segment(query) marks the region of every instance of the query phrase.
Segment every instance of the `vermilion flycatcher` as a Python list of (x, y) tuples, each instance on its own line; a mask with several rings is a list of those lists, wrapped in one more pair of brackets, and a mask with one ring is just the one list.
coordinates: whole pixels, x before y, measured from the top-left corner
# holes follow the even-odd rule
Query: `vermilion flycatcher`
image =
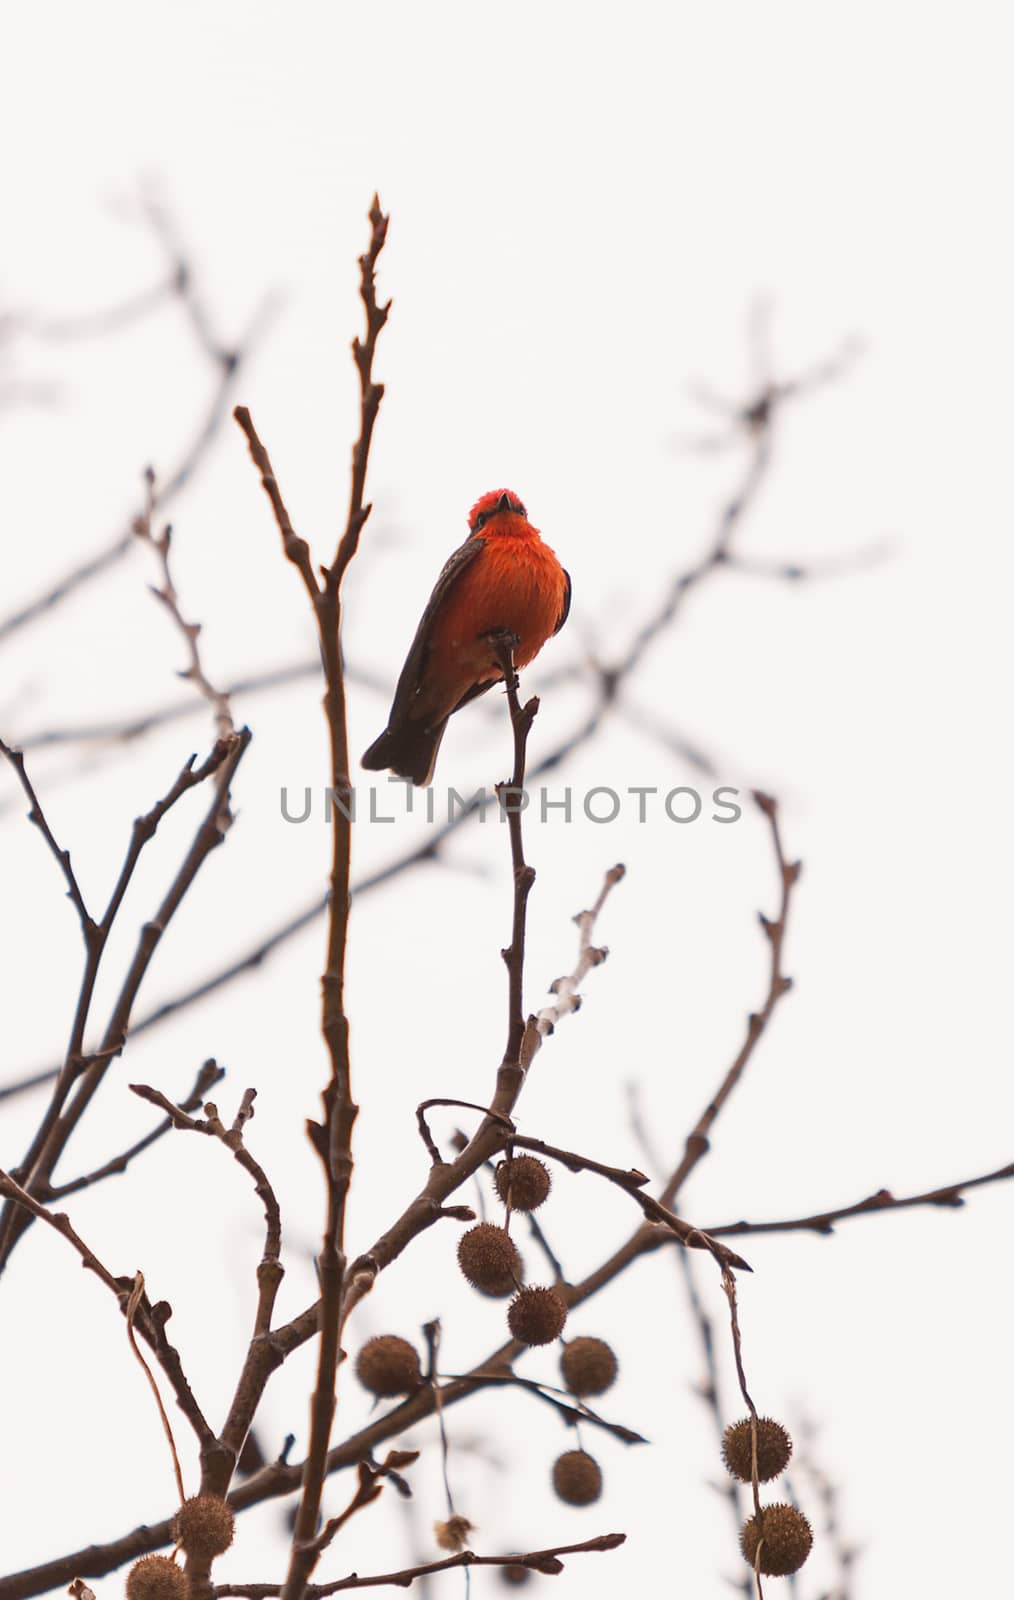
[(362, 756), (365, 769), (388, 770), (421, 786), (431, 781), (439, 746), (450, 715), (503, 679), (489, 635), (506, 631), (518, 637), (513, 659), (517, 668), (525, 668), (568, 617), (571, 593), (570, 577), (530, 523), (522, 502), (509, 490), (494, 490), (480, 497), (469, 513), (469, 536), (446, 562), (423, 614), (397, 684), (387, 728)]

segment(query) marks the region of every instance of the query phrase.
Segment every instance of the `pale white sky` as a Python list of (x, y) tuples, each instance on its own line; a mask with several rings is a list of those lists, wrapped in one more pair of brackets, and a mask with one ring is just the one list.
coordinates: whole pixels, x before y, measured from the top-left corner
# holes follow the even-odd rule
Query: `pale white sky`
[[(887, 539), (891, 559), (837, 580), (791, 587), (729, 573), (708, 584), (645, 661), (630, 700), (711, 751), (724, 782), (763, 782), (783, 798), (786, 845), (805, 859), (786, 956), (795, 982), (684, 1199), (700, 1224), (805, 1213), (890, 1187), (901, 1195), (988, 1170), (1011, 1159), (1009, 717), (1010, 471), (1009, 23), (999, 6), (627, 5), (187, 4), (48, 6), (11, 12), (0, 106), (4, 232), (0, 309), (58, 315), (116, 303), (159, 275), (158, 250), (123, 213), (143, 178), (159, 183), (195, 259), (217, 327), (234, 338), (269, 291), (281, 302), (239, 389), (272, 451), (295, 521), (324, 558), (341, 526), (356, 402), (348, 340), (359, 325), (355, 265), (374, 188), (393, 217), (381, 284), (396, 302), (378, 364), (387, 386), (371, 477), (376, 511), (349, 587), (349, 659), (392, 682), (433, 578), (483, 489), (509, 483), (574, 575), (573, 619), (528, 678), (622, 646), (678, 570), (699, 555), (744, 466), (740, 454), (690, 455), (676, 441), (713, 425), (687, 396), (694, 379), (742, 394), (751, 306), (768, 297), (779, 370), (792, 374), (857, 336), (865, 350), (845, 380), (786, 412), (772, 475), (742, 537), (750, 557), (820, 562)], [(846, 1222), (835, 1236), (752, 1239), (741, 1303), (748, 1377), (761, 1410), (818, 1422), (820, 1463), (839, 1485), (845, 1534), (863, 1548), (853, 1598), (998, 1592), (1008, 1494), (1009, 1188), (976, 1190), (964, 1207)], [(675, 1159), (763, 995), (765, 951), (755, 912), (776, 905), (771, 853), (757, 819), (721, 826), (700, 822), (534, 823), (528, 1005), (572, 962), (575, 913), (618, 858), (630, 869), (602, 919), (612, 958), (541, 1056), (521, 1108), (524, 1130), (619, 1165), (644, 1161), (627, 1121), (626, 1085), (637, 1082), (656, 1143)], [(628, 1531), (623, 1551), (571, 1561), (553, 1593), (595, 1597), (645, 1583), (716, 1596), (742, 1569), (722, 1503), (710, 1419), (692, 1392), (702, 1367), (676, 1273), (656, 1256), (574, 1316), (574, 1330), (613, 1338), (624, 1373), (601, 1410), (650, 1436), (649, 1450), (594, 1439), (608, 1487), (597, 1508), (568, 1511), (547, 1490), (551, 1458), (572, 1442), (543, 1407), (496, 1392), (449, 1414), (454, 1486), (483, 1552)], [(365, 1246), (425, 1177), (413, 1108), (424, 1095), (488, 1096), (503, 1040), (508, 843), (494, 824), (460, 833), (448, 859), (360, 902), (349, 970), (360, 1117), (351, 1244)], [(172, 1508), (172, 1475), (149, 1399), (109, 1297), (36, 1227), (2, 1284), (3, 1572), (109, 1538)], [(144, 464), (169, 472), (197, 417), (211, 376), (169, 307), (127, 335), (70, 345), (14, 337), (0, 375), (57, 384), (56, 403), (2, 416), (5, 612), (109, 538), (132, 508)], [(301, 1129), (325, 1077), (316, 1024), (317, 927), (248, 979), (131, 1045), (60, 1175), (94, 1166), (150, 1126), (125, 1084), (148, 1080), (181, 1097), (205, 1055), (228, 1066), (222, 1109), (258, 1086), (250, 1144), (277, 1182), (291, 1250), (279, 1311), (294, 1314), (312, 1295), (320, 1184)], [(144, 1269), (213, 1419), (222, 1415), (251, 1315), (259, 1209), (220, 1151), (177, 1137), (124, 1177), (74, 1200), (74, 1221), (115, 1272)], [(278, 791), (323, 783), (323, 730), (312, 684), (236, 705), (255, 733), (236, 788), (238, 822), (165, 940), (142, 1010), (245, 945), (323, 888), (326, 830), (281, 820)], [(225, 678), (309, 653), (310, 623), (239, 437), (226, 428), (194, 486), (174, 506), (177, 581), (212, 674)], [(3, 650), (0, 728), (6, 738), (160, 702), (176, 693), (181, 648), (146, 590), (152, 567), (142, 553)], [(23, 821), (10, 774), (0, 777), (4, 1076), (15, 1077), (60, 1053), (75, 994), (78, 934), (51, 861)], [(64, 751), (34, 763), (52, 823), (96, 901), (107, 891), (131, 825), (211, 731), (201, 716), (80, 772)], [(451, 1225), (420, 1240), (366, 1301), (350, 1341), (443, 1317), (447, 1371), (469, 1366), (499, 1341), (503, 1315), (456, 1280)], [(413, 1528), (387, 1500), (357, 1519), (318, 1576), (403, 1564), (442, 1510), (437, 1454), (426, 1430)], [(570, 1276), (582, 1276), (637, 1220), (623, 1196), (563, 1174), (545, 1221)], [(701, 782), (629, 722), (618, 720), (559, 777), (575, 789)], [(464, 715), (446, 739), (439, 776), (467, 792), (502, 775), (507, 742), (494, 705)], [(174, 817), (138, 875), (98, 1009), (168, 875), (196, 810)], [(285, 1567), (276, 1505), (247, 1515), (220, 1577), (267, 1582)], [(292, 1430), (305, 1447), (309, 1351), (272, 1380), (261, 1428), (269, 1452)], [(382, 864), (418, 835), (406, 821), (357, 831), (357, 872)], [(579, 716), (590, 690), (547, 689), (532, 757)], [(16, 1163), (41, 1102), (0, 1103), (1, 1160)], [(357, 753), (383, 726), (384, 697), (357, 689), (349, 710)], [(735, 1418), (722, 1297), (701, 1270)], [(797, 1591), (814, 1600), (831, 1581), (820, 1543)], [(368, 1410), (351, 1381), (342, 1389), (340, 1427), (356, 1427)], [(555, 1359), (532, 1354), (519, 1370), (551, 1378)], [(816, 1522), (821, 1510), (798, 1474), (794, 1488)]]

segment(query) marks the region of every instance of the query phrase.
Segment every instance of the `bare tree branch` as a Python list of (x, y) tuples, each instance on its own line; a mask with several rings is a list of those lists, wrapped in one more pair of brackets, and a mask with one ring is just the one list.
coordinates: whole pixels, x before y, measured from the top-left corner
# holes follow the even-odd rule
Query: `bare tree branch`
[(808, 1231), (828, 1235), (834, 1232), (834, 1225), (841, 1220), (883, 1211), (896, 1211), (929, 1205), (941, 1207), (956, 1208), (963, 1206), (965, 1192), (975, 1188), (1014, 1178), (1014, 1162), (988, 1173), (961, 1180), (913, 1195), (897, 1198), (888, 1189), (882, 1189), (858, 1202), (794, 1218), (766, 1222), (738, 1221), (707, 1230), (714, 1236)]
[[(32, 1196), (48, 1191), (55, 1166), (111, 1063), (124, 1047), (134, 1001), (162, 935), (211, 852), (222, 843), (231, 821), (229, 798), (232, 779), (251, 737), (245, 728), (228, 740), (221, 740), (199, 769), (189, 761), (166, 796), (147, 814), (135, 821), (126, 859), (97, 932), (88, 949), (66, 1060), (57, 1078), (48, 1107), (17, 1173)], [(214, 777), (214, 798), (153, 918), (141, 927), (133, 957), (115, 1001), (98, 1049), (85, 1056), (83, 1041), (98, 971), (109, 935), (142, 850), (154, 835), (160, 821), (183, 794), (210, 776)], [(29, 1223), (30, 1214), (8, 1202), (0, 1216), (0, 1271)]]
[(55, 839), (27, 770), (22, 751), (9, 746), (0, 737), (0, 752), (12, 766), (29, 801), (28, 820), (39, 830), (65, 878), (67, 893), (77, 911), (86, 947), (90, 947), (96, 936), (96, 925), (88, 910), (71, 864), (70, 852), (61, 848)]
[[(481, 1556), (467, 1550), (441, 1560), (391, 1573), (360, 1577), (357, 1573), (331, 1583), (306, 1586), (307, 1600), (318, 1600), (347, 1589), (380, 1586), (407, 1587), (416, 1580), (427, 1575), (456, 1568), (479, 1566), (515, 1566), (550, 1575), (558, 1574), (563, 1568), (562, 1556), (583, 1553), (603, 1553), (619, 1547), (626, 1540), (626, 1534), (602, 1535), (577, 1544), (562, 1545), (526, 1554), (517, 1553), (497, 1556)], [(226, 1584), (215, 1587), (214, 1593), (218, 1600), (233, 1596), (248, 1600), (270, 1600), (283, 1592), (280, 1586), (259, 1584), (239, 1585)]]
[[(186, 318), (216, 372), (208, 406), (173, 468), (167, 475), (158, 501), (161, 510), (192, 480), (227, 415), (229, 399), (238, 375), (256, 346), (270, 310), (268, 302), (258, 310), (235, 345), (226, 345), (211, 329), (196, 286), (194, 271), (174, 241), (170, 247), (171, 232), (166, 211), (149, 205), (147, 217), (171, 258), (169, 282), (135, 299), (125, 307), (77, 318), (49, 319), (36, 326), (47, 337), (71, 338), (82, 332), (107, 333), (156, 304), (169, 290), (177, 297)], [(34, 599), (0, 619), (0, 644), (37, 620), (125, 558), (134, 543), (135, 516), (129, 516), (119, 533), (82, 562), (75, 563)]]
[(777, 918), (771, 919), (759, 912), (759, 921), (770, 946), (770, 968), (767, 994), (759, 1011), (749, 1015), (745, 1040), (713, 1098), (705, 1108), (693, 1130), (687, 1137), (684, 1157), (667, 1183), (662, 1196), (663, 1203), (672, 1205), (684, 1182), (709, 1149), (709, 1135), (714, 1123), (739, 1081), (780, 1000), (790, 991), (791, 981), (782, 971), (782, 956), (792, 892), (800, 874), (801, 864), (797, 861), (789, 862), (785, 857), (779, 829), (777, 803), (772, 797), (755, 790), (753, 798), (769, 824), (779, 874), (781, 898)]
[[(103, 744), (120, 749), (158, 729), (200, 715), (202, 707), (191, 695), (152, 706), (149, 710), (77, 724), (43, 726), (18, 738), (19, 748), (26, 753), (39, 749), (81, 744)], [(320, 680), (322, 674), (319, 653), (229, 680), (220, 691), (229, 700), (282, 689), (296, 683)], [(346, 681), (385, 695), (390, 692), (388, 681), (345, 661)]]
[[(167, 1341), (164, 1329), (172, 1309), (164, 1301), (154, 1307), (144, 1294), (137, 1297), (135, 1324), (153, 1350), (173, 1389), (179, 1406), (190, 1423), (202, 1448), (214, 1439), (214, 1435), (199, 1406), (183, 1370), (178, 1353)], [(126, 1313), (135, 1285), (134, 1277), (114, 1276), (104, 1265), (76, 1231), (65, 1213), (54, 1212), (39, 1203), (9, 1174), (0, 1169), (0, 1191), (8, 1202), (41, 1221), (63, 1236), (78, 1254), (84, 1267), (95, 1275), (115, 1296), (121, 1311)]]
[[(126, 858), (101, 921), (94, 923), (77, 894), (87, 954), (68, 1050), (49, 1104), (18, 1174), (36, 1199), (50, 1193), (54, 1168), (111, 1062), (123, 1050), (135, 997), (162, 935), (208, 854), (222, 842), (231, 823), (230, 792), (231, 779), (250, 739), (249, 729), (235, 730), (227, 697), (214, 688), (204, 670), (198, 643), (200, 626), (183, 618), (171, 572), (169, 529), (156, 538), (151, 531), (151, 517), (155, 506), (154, 475), (146, 473), (146, 508), (134, 531), (157, 551), (162, 571), (162, 587), (154, 591), (187, 642), (190, 665), (186, 675), (213, 709), (219, 736), (210, 757), (197, 769), (191, 756), (169, 793), (145, 816), (135, 821)], [(214, 779), (214, 799), (154, 920), (145, 924), (99, 1049), (87, 1058), (83, 1053), (84, 1039), (96, 983), (106, 946), (139, 858), (166, 813), (187, 790), (210, 776)], [(0, 1217), (0, 1271), (29, 1223), (30, 1214), (7, 1205)], [(36, 803), (32, 812), (42, 816)]]
[(648, 1220), (668, 1228), (684, 1247), (708, 1250), (723, 1267), (732, 1267), (748, 1272), (752, 1270), (746, 1261), (716, 1243), (712, 1235), (675, 1215), (668, 1206), (643, 1191), (643, 1186), (649, 1181), (646, 1175), (636, 1170), (623, 1171), (572, 1151), (554, 1146), (536, 1138), (514, 1135), (511, 1142), (515, 1147), (534, 1151), (552, 1160), (557, 1160), (574, 1172), (588, 1171), (602, 1177), (631, 1196), (641, 1209)]
[[(50, 1187), (39, 1197), (47, 1201), (58, 1200), (95, 1184), (110, 1176), (123, 1174), (132, 1160), (164, 1136), (175, 1125), (170, 1115), (145, 1136), (119, 1155), (111, 1159), (98, 1168), (78, 1178), (61, 1185)], [(226, 1075), (213, 1059), (202, 1064), (190, 1094), (179, 1105), (179, 1109), (186, 1112), (199, 1108), (211, 1087)]]
[(371, 234), (369, 247), (360, 260), (360, 291), (366, 317), (366, 338), (352, 343), (360, 384), (360, 431), (354, 450), (346, 526), (331, 566), (323, 569), (320, 584), (314, 574), (308, 543), (295, 533), (267, 453), (245, 408), (237, 408), (236, 419), (246, 436), (280, 532), (286, 557), (296, 566), (314, 608), (325, 675), (324, 703), (330, 748), (332, 811), (332, 852), (328, 901), (327, 952), (323, 983), (322, 1031), (330, 1058), (331, 1078), (324, 1092), (324, 1121), (309, 1124), (310, 1137), (324, 1170), (327, 1189), (327, 1216), (318, 1264), (320, 1286), (318, 1375), (311, 1403), (310, 1440), (284, 1593), (286, 1600), (300, 1600), (319, 1554), (315, 1541), (334, 1408), (345, 1263), (343, 1248), (345, 1210), (352, 1169), (351, 1136), (358, 1110), (352, 1098), (347, 1019), (344, 1006), (344, 973), (350, 893), (351, 806), (345, 689), (341, 651), (341, 584), (371, 509), (364, 499), (370, 448), (383, 388), (372, 376), (376, 345), (391, 308), (376, 299), (376, 266), (386, 240), (388, 223), (375, 196), (369, 215)]
[(205, 1119), (194, 1119), (152, 1086), (132, 1084), (130, 1089), (141, 1098), (166, 1110), (171, 1127), (201, 1133), (217, 1139), (231, 1152), (235, 1160), (252, 1178), (265, 1212), (265, 1245), (257, 1276), (260, 1291), (253, 1335), (255, 1339), (269, 1334), (274, 1304), (284, 1273), (281, 1261), (282, 1226), (279, 1204), (272, 1186), (263, 1168), (246, 1148), (242, 1131), (253, 1115), (256, 1090), (250, 1088), (245, 1091), (237, 1114), (231, 1127), (227, 1129), (220, 1119), (215, 1105), (208, 1101), (204, 1107)]
[(186, 644), (189, 660), (188, 668), (179, 675), (193, 684), (201, 698), (212, 707), (217, 738), (226, 740), (236, 733), (228, 695), (214, 686), (205, 673), (198, 644), (202, 624), (189, 621), (182, 614), (170, 564), (171, 526), (166, 524), (159, 535), (152, 532), (152, 519), (157, 502), (155, 490), (156, 484), (154, 471), (149, 467), (145, 473), (146, 501), (144, 512), (136, 519), (134, 534), (153, 551), (159, 561), (162, 577), (161, 586), (152, 586), (152, 592), (166, 610)]

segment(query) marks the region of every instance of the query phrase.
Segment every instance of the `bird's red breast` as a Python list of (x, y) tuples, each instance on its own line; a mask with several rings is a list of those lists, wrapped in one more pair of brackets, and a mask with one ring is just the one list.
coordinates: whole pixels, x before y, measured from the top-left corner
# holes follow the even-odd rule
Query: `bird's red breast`
[(470, 510), (468, 538), (446, 562), (421, 620), (398, 682), (387, 729), (365, 754), (363, 764), (376, 771), (387, 767), (417, 783), (428, 783), (448, 716), (503, 677), (488, 635), (508, 631), (516, 636), (515, 665), (524, 669), (568, 617), (571, 581), (557, 558), (528, 519), (523, 503), (511, 491), (500, 489), (483, 495)]
[[(497, 680), (502, 674), (486, 635), (507, 629), (520, 640), (513, 655), (518, 669), (528, 666), (559, 626), (566, 610), (569, 582), (555, 554), (519, 509), (497, 511), (471, 532), (470, 539), (482, 541), (482, 549), (462, 571), (433, 618), (429, 639), (429, 655), (422, 701), (428, 709), (452, 711), (463, 693), (478, 682)], [(495, 491), (478, 502), (470, 521), (491, 501), (495, 504), (502, 491)]]

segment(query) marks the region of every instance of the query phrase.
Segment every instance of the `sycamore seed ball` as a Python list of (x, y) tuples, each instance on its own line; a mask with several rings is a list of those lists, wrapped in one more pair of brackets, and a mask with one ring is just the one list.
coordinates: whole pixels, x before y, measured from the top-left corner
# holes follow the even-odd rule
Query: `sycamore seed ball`
[(471, 1285), (481, 1292), (492, 1297), (503, 1298), (513, 1293), (523, 1277), (522, 1261), (516, 1246), (505, 1229), (490, 1223), (480, 1223), (468, 1229), (461, 1237), (458, 1246), (458, 1260), (463, 1274)]
[(562, 1352), (560, 1362), (562, 1375), (567, 1388), (577, 1397), (600, 1395), (610, 1388), (617, 1376), (618, 1362), (612, 1347), (602, 1339), (581, 1335), (567, 1343)]
[(187, 1600), (189, 1593), (189, 1584), (183, 1569), (172, 1560), (162, 1555), (148, 1555), (138, 1560), (130, 1570), (126, 1580), (126, 1600)]
[(566, 1303), (556, 1289), (543, 1287), (523, 1288), (515, 1297), (508, 1310), (508, 1325), (513, 1336), (523, 1344), (537, 1346), (552, 1343), (560, 1334), (566, 1321), (567, 1313)]
[(532, 1573), (530, 1569), (518, 1563), (512, 1563), (499, 1568), (499, 1574), (501, 1581), (504, 1585), (512, 1587), (524, 1585), (532, 1579)]
[(521, 1212), (531, 1212), (538, 1208), (547, 1199), (551, 1186), (551, 1175), (546, 1165), (536, 1158), (528, 1155), (520, 1155), (500, 1162), (495, 1173), (495, 1186), (498, 1196), (505, 1205), (509, 1203), (512, 1209)]
[[(757, 1419), (757, 1461), (759, 1482), (766, 1482), (780, 1475), (788, 1465), (792, 1452), (792, 1441), (786, 1429), (775, 1420), (766, 1417)], [(741, 1482), (752, 1483), (752, 1458), (751, 1419), (748, 1417), (726, 1428), (722, 1444), (722, 1454), (728, 1471)]]
[(214, 1495), (204, 1494), (185, 1500), (176, 1515), (173, 1526), (174, 1536), (187, 1554), (202, 1559), (213, 1559), (229, 1548), (234, 1538), (234, 1515), (224, 1499)]
[(602, 1473), (597, 1461), (589, 1454), (581, 1450), (573, 1450), (561, 1454), (554, 1463), (552, 1476), (554, 1489), (558, 1497), (566, 1503), (576, 1506), (590, 1505), (599, 1499), (602, 1491)]
[(741, 1549), (747, 1563), (753, 1568), (761, 1539), (759, 1570), (763, 1575), (778, 1576), (789, 1575), (799, 1570), (809, 1555), (813, 1541), (812, 1530), (806, 1517), (791, 1504), (777, 1503), (761, 1509), (759, 1526), (756, 1513), (745, 1523), (741, 1535)]
[(360, 1351), (355, 1364), (356, 1376), (366, 1389), (379, 1398), (391, 1398), (407, 1394), (415, 1390), (422, 1380), (417, 1351), (407, 1340), (395, 1335), (383, 1335), (369, 1339)]

